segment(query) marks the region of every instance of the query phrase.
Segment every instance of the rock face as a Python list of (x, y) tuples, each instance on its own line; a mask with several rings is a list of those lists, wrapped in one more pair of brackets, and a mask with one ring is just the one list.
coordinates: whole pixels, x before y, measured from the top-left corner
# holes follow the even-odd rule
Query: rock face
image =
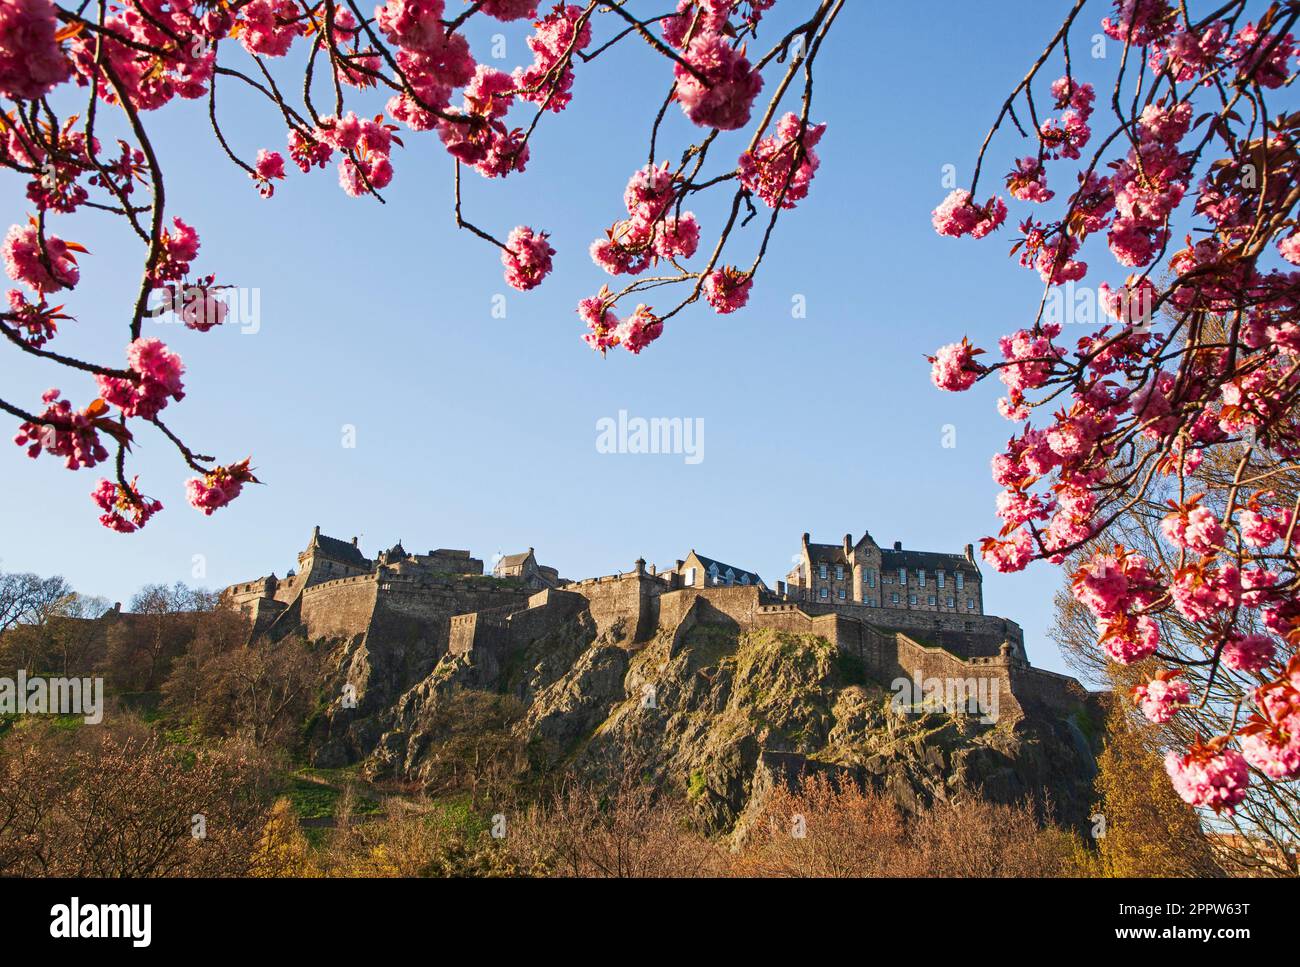
[[(1085, 703), (1068, 712), (1031, 711), (989, 723), (965, 714), (913, 713), (894, 707), (886, 683), (869, 681), (859, 660), (819, 636), (767, 628), (747, 631), (723, 623), (655, 630), (634, 642), (627, 627), (597, 622), (585, 610), (566, 619), (505, 662), (476, 663), (472, 654), (445, 654), (428, 675), (383, 706), (337, 713), (316, 732), (316, 759), (323, 766), (363, 758), (369, 774), (419, 781), (427, 774), (428, 758), (456, 726), (448, 711), (455, 697), (473, 693), (508, 700), (515, 710), (502, 724), (529, 747), (534, 770), (570, 769), (596, 778), (613, 776), (629, 766), (653, 777), (663, 788), (685, 794), (706, 824), (719, 832), (738, 828), (766, 789), (804, 773), (826, 771), (887, 792), (905, 812), (939, 801), (976, 795), (1002, 803), (1026, 799), (1049, 806), (1057, 822), (1082, 828), (1089, 812), (1095, 762), (1090, 740), (1096, 718)], [(342, 677), (361, 656), (355, 644), (338, 649), (337, 666)]]

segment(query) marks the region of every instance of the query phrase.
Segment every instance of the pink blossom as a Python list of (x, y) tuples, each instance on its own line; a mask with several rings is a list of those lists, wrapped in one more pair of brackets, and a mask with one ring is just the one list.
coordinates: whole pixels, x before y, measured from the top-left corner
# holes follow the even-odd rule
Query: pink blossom
[(1123, 610), (1129, 587), (1129, 581), (1121, 562), (1115, 556), (1104, 554), (1095, 554), (1076, 571), (1072, 579), (1073, 594), (1078, 601), (1086, 606), (1099, 618), (1110, 617)]
[(300, 10), (293, 0), (254, 0), (240, 9), (244, 27), (239, 36), (242, 44), (249, 53), (275, 57), (285, 55), (303, 29)]
[(197, 256), (200, 244), (197, 232), (178, 217), (173, 217), (173, 230), (163, 229), (161, 236), (161, 255), (152, 272), (152, 278), (158, 282), (176, 281), (184, 278), (190, 270), (190, 264)]
[(791, 112), (783, 116), (777, 125), (776, 133), (762, 140), (753, 152), (746, 152), (739, 157), (738, 168), (741, 184), (756, 193), (769, 208), (791, 209), (808, 195), (810, 184), (820, 164), (815, 148), (826, 130), (826, 124), (803, 124), (799, 116)]
[(1207, 555), (1222, 547), (1226, 535), (1216, 516), (1207, 508), (1195, 506), (1190, 509), (1184, 508), (1177, 512), (1166, 516), (1161, 522), (1161, 528), (1166, 538), (1177, 547), (1202, 555)]
[(174, 291), (173, 306), (178, 305), (177, 314), (187, 328), (203, 332), (223, 323), (229, 311), (229, 307), (220, 297), (218, 287), (210, 285), (184, 286)]
[(1180, 678), (1167, 679), (1158, 677), (1146, 684), (1136, 686), (1133, 690), (1134, 699), (1147, 719), (1155, 723), (1160, 724), (1170, 721), (1178, 710), (1178, 706), (1189, 703), (1189, 691), (1187, 683)]
[(313, 166), (323, 168), (327, 165), (333, 153), (333, 148), (326, 142), (306, 135), (294, 129), (288, 135), (290, 154), (291, 158), (301, 171), (307, 174)]
[(73, 252), (86, 250), (75, 243), (68, 243), (53, 234), (45, 234), (43, 254), (36, 224), (11, 226), (1, 247), (6, 269), (10, 277), (25, 284), (41, 295), (76, 286), (79, 279), (79, 272)]
[(226, 505), (239, 496), (245, 483), (257, 482), (249, 467), (250, 460), (246, 458), (238, 463), (227, 466), (218, 466), (203, 476), (189, 479), (186, 484), (187, 499), (192, 506), (209, 516), (216, 510)]
[(949, 344), (940, 348), (934, 356), (927, 357), (932, 365), (931, 379), (934, 385), (942, 390), (955, 392), (969, 389), (988, 369), (975, 361), (974, 357), (984, 352), (971, 345), (967, 338), (963, 338), (962, 342)]
[(1047, 188), (1046, 170), (1037, 158), (1031, 156), (1016, 160), (1014, 171), (1007, 175), (1007, 186), (1009, 194), (1018, 200), (1042, 203), (1050, 200), (1056, 194)]
[(592, 37), (590, 21), (580, 6), (560, 4), (536, 25), (536, 33), (526, 40), (534, 55), (534, 62), (528, 67), (515, 69), (514, 78), (516, 86), (521, 89), (520, 99), (543, 106), (546, 110), (558, 113), (566, 108), (572, 99), (571, 89), (574, 82), (573, 57), (589, 45)]
[(538, 0), (484, 0), (481, 9), (489, 15), (499, 20), (507, 21), (531, 18), (537, 14)]
[(1021, 529), (1016, 531), (1010, 540), (999, 540), (992, 538), (985, 538), (982, 543), (981, 552), (984, 559), (1000, 572), (1007, 573), (1023, 570), (1033, 557), (1035, 549), (1032, 536), (1027, 530)]
[(630, 178), (624, 191), (624, 203), (629, 216), (635, 221), (645, 224), (655, 223), (663, 216), (676, 197), (674, 178), (666, 160), (661, 166), (648, 165), (637, 170)]
[(517, 226), (510, 234), (507, 240), (507, 248), (502, 253), (501, 260), (506, 269), (505, 274), (506, 283), (521, 291), (527, 291), (539, 285), (552, 268), (552, 257), (556, 250), (549, 245), (547, 232), (535, 233), (529, 226)]
[(1107, 657), (1119, 664), (1126, 665), (1145, 660), (1155, 653), (1159, 643), (1159, 626), (1153, 619), (1145, 615), (1134, 617), (1118, 613), (1110, 618), (1097, 618), (1097, 627), (1100, 633), (1099, 643)]
[(694, 213), (684, 212), (679, 218), (665, 218), (660, 225), (654, 241), (654, 252), (661, 258), (669, 259), (678, 258), (689, 259), (696, 253), (700, 238), (700, 228)]
[(284, 158), (279, 153), (265, 149), (260, 149), (258, 153), (254, 167), (254, 172), (251, 176), (258, 184), (259, 190), (264, 197), (272, 197), (275, 187), (271, 184), (271, 180), (283, 180), (285, 176)]
[(44, 96), (55, 86), (67, 79), (71, 71), (68, 62), (55, 39), (58, 23), (55, 5), (49, 0), (6, 0), (0, 6), (0, 95), (14, 99), (36, 99)]
[(1115, 18), (1108, 17), (1102, 20), (1103, 31), (1114, 40), (1137, 47), (1145, 47), (1165, 36), (1177, 23), (1167, 0), (1114, 0)]
[(662, 334), (663, 326), (662, 321), (652, 313), (650, 307), (642, 304), (637, 306), (632, 315), (620, 322), (615, 332), (618, 341), (626, 349), (634, 354), (638, 354), (647, 346)]
[(1275, 653), (1275, 646), (1272, 639), (1263, 634), (1236, 635), (1226, 642), (1221, 652), (1221, 658), (1224, 665), (1234, 670), (1252, 673), (1258, 672), (1271, 662)]
[(751, 275), (731, 266), (726, 266), (712, 272), (705, 278), (702, 288), (706, 301), (720, 314), (728, 314), (742, 307), (747, 303), (753, 280)]
[(1286, 781), (1300, 777), (1300, 712), (1291, 712), (1275, 723), (1269, 723), (1261, 719), (1239, 732), (1238, 737), (1244, 758), (1250, 764), (1275, 780)]
[(128, 365), (135, 379), (99, 375), (95, 376), (102, 397), (107, 403), (120, 407), (125, 417), (139, 416), (145, 419), (153, 419), (167, 404), (169, 399), (181, 400), (185, 395), (181, 378), (185, 368), (179, 356), (172, 352), (157, 338), (143, 337), (133, 341), (127, 348)]
[(673, 65), (677, 82), (676, 96), (688, 118), (699, 126), (724, 130), (734, 130), (748, 123), (753, 102), (764, 85), (762, 75), (751, 67), (743, 48), (734, 48), (724, 36), (717, 34), (700, 34), (693, 39), (682, 54), (689, 68), (680, 63)]
[(1249, 781), (1249, 768), (1246, 760), (1240, 753), (1229, 748), (1219, 750), (1198, 744), (1186, 755), (1181, 757), (1171, 750), (1165, 757), (1165, 767), (1179, 796), (1186, 802), (1194, 806), (1208, 806), (1218, 813), (1232, 814), (1235, 808), (1245, 797)]
[(138, 488), (138, 478), (134, 478), (128, 489), (103, 478), (91, 493), (91, 498), (104, 512), (99, 519), (103, 526), (120, 533), (131, 533), (143, 527), (154, 514), (163, 509), (161, 502), (142, 495)]
[(1295, 231), (1280, 242), (1278, 244), (1278, 250), (1283, 259), (1295, 265), (1300, 265), (1300, 231)]
[(688, 35), (695, 36), (702, 33), (719, 34), (724, 32), (736, 0), (679, 0), (676, 15), (665, 18), (662, 22), (662, 31), (665, 42), (679, 50), (685, 43)]
[(41, 397), (46, 406), (37, 423), (23, 421), (14, 440), (15, 444), (26, 449), (28, 456), (34, 459), (44, 452), (64, 458), (66, 467), (71, 470), (92, 466), (107, 459), (109, 454), (100, 441), (95, 423), (108, 410), (102, 401), (97, 401), (84, 411), (76, 412), (68, 401), (60, 398), (60, 392), (56, 387), (46, 391)]
[(1240, 512), (1237, 517), (1238, 525), (1243, 543), (1256, 548), (1265, 548), (1283, 539), (1290, 527), (1290, 512), (1285, 510), (1270, 510), (1249, 509)]
[(1288, 64), (1296, 50), (1293, 35), (1284, 34), (1276, 44), (1270, 44), (1268, 37), (1261, 44), (1258, 24), (1251, 23), (1237, 32), (1232, 45), (1232, 56), (1241, 60), (1239, 75), (1244, 78), (1250, 78), (1266, 88), (1279, 88), (1285, 84), (1289, 76)]
[(49, 307), (42, 298), (39, 304), (31, 303), (19, 289), (9, 289), (7, 293), (11, 321), (23, 342), (32, 347), (38, 348), (57, 334), (57, 321), (69, 317), (58, 311), (59, 307)]
[(1041, 386), (1050, 377), (1055, 360), (1064, 355), (1064, 351), (1054, 346), (1051, 341), (1054, 334), (1059, 331), (1059, 327), (1048, 326), (1039, 331), (1021, 330), (999, 339), (999, 346), (1004, 358), (1011, 364), (1000, 369), (999, 377), (1011, 390), (1019, 392)]
[(442, 44), (445, 37), (445, 31), (441, 22), (444, 12), (444, 0), (389, 0), (386, 4), (376, 7), (375, 14), (379, 28), (391, 42), (410, 50), (431, 50)]
[(1177, 610), (1190, 621), (1203, 622), (1222, 612), (1232, 609), (1240, 604), (1241, 596), (1240, 576), (1236, 568), (1229, 566), (1213, 569), (1198, 564), (1176, 570), (1170, 590)]
[(590, 331), (582, 337), (593, 350), (604, 353), (618, 344), (618, 340), (615, 334), (619, 321), (606, 302), (610, 291), (604, 286), (601, 290), (596, 296), (588, 297), (580, 301), (578, 307), (578, 314), (586, 323)]
[(508, 113), (515, 97), (510, 93), (515, 87), (514, 79), (508, 74), (485, 65), (479, 64), (470, 83), (465, 87), (464, 95), (469, 112), (482, 116), (499, 118)]
[(932, 214), (932, 223), (939, 235), (958, 237), (969, 234), (974, 238), (983, 238), (1002, 224), (1007, 214), (1006, 203), (996, 196), (990, 198), (982, 208), (972, 204), (970, 192), (965, 190), (953, 190)]

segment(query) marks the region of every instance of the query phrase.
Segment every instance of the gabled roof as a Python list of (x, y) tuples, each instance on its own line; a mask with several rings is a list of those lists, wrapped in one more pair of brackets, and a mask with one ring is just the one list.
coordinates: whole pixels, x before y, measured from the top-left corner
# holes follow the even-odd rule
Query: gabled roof
[(808, 550), (810, 559), (815, 563), (849, 564), (842, 544), (829, 544), (809, 543)]
[(716, 567), (719, 574), (725, 574), (729, 570), (733, 573), (735, 581), (740, 582), (742, 575), (747, 576), (750, 583), (757, 584), (762, 583), (762, 579), (757, 573), (718, 561), (693, 552), (706, 570)]
[(369, 563), (357, 546), (351, 543), (320, 534), (314, 540), (313, 545), (321, 554), (332, 559), (360, 567), (366, 567)]
[(513, 567), (522, 565), (533, 552), (531, 550), (525, 552), (507, 555), (503, 556), (497, 564), (498, 567)]

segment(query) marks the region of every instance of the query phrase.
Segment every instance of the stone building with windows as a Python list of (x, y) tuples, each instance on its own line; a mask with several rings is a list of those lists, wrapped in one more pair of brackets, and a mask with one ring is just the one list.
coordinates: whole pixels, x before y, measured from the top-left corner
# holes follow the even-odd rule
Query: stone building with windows
[(788, 574), (785, 582), (788, 595), (795, 600), (823, 604), (856, 604), (868, 607), (974, 616), (984, 614), (981, 576), (970, 544), (962, 554), (907, 550), (897, 541), (891, 549), (881, 548), (867, 531), (855, 544), (848, 533), (840, 544), (813, 543), (805, 532), (796, 565)]
[(767, 586), (756, 572), (700, 555), (692, 548), (686, 559), (675, 561), (675, 567), (663, 573), (680, 575), (680, 587), (704, 587), (737, 585), (758, 587), (767, 591)]
[(839, 544), (813, 543), (805, 532), (795, 566), (783, 582), (778, 582), (777, 596), (814, 612), (835, 611), (884, 628), (906, 632), (967, 657), (998, 655), (1005, 641), (1013, 657), (1025, 658), (1022, 628), (1014, 621), (985, 613), (981, 575), (971, 544), (960, 554), (909, 550), (896, 541), (892, 548), (882, 548), (866, 531), (856, 544), (848, 533)]
[(504, 555), (493, 568), (493, 577), (518, 580), (538, 590), (546, 588), (559, 588), (565, 583), (556, 568), (540, 565), (536, 558), (534, 547), (529, 547), (526, 552)]

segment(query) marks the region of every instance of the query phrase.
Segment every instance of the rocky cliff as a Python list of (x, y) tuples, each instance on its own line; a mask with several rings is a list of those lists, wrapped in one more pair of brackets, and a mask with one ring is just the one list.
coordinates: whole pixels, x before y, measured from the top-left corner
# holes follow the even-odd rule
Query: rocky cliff
[(321, 717), (312, 736), (316, 763), (327, 767), (361, 759), (369, 775), (421, 782), (429, 778), (442, 748), (458, 728), (453, 708), (468, 695), (497, 701), (498, 724), (528, 749), (529, 769), (544, 774), (566, 769), (599, 779), (633, 767), (668, 789), (686, 795), (708, 827), (721, 832), (743, 827), (747, 812), (769, 786), (811, 771), (827, 771), (886, 791), (907, 812), (935, 801), (978, 795), (1000, 803), (1030, 798), (1065, 825), (1084, 827), (1093, 795), (1095, 713), (1085, 705), (1061, 713), (1036, 712), (987, 724), (969, 715), (915, 714), (892, 707), (888, 683), (869, 681), (860, 662), (817, 635), (704, 623), (655, 630), (637, 642), (623, 624), (598, 626), (589, 612), (581, 610), (504, 660), (479, 661), (471, 654), (446, 654), (416, 681), (408, 644), (376, 639), (339, 643), (334, 651), (331, 690), (350, 685), (361, 700), (348, 708), (337, 702)]

